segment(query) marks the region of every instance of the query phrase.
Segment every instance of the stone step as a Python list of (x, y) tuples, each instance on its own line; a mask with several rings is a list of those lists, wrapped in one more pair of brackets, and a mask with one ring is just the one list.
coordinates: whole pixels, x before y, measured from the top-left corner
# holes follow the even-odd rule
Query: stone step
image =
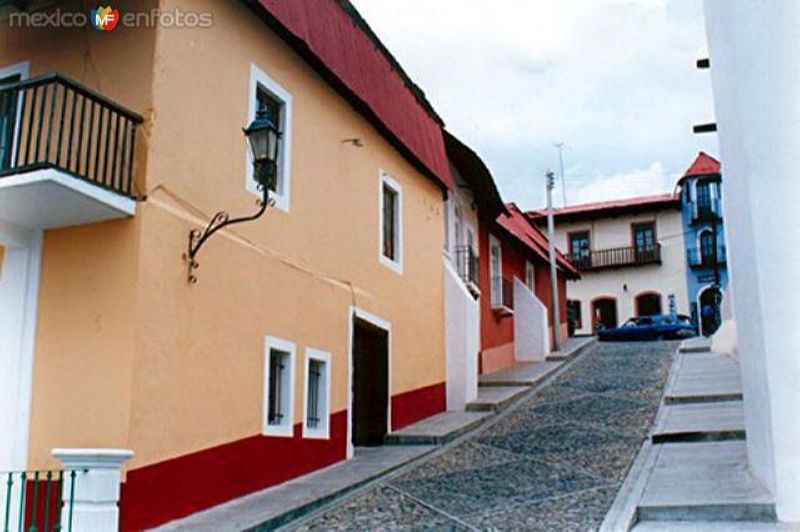
[(459, 412), (453, 411), (440, 413), (387, 435), (384, 442), (388, 445), (441, 445), (448, 443), (482, 424), (485, 420), (491, 416), (491, 412)]
[(677, 357), (672, 371), (673, 375), (667, 384), (664, 395), (664, 404), (671, 404), (705, 402), (738, 401), (742, 400), (742, 388), (739, 367), (735, 360), (725, 355), (714, 353), (699, 353), (689, 357), (681, 356)]
[(478, 397), (476, 400), (467, 404), (466, 410), (470, 412), (499, 412), (505, 409), (522, 395), (531, 389), (525, 386), (491, 386), (479, 388)]
[(743, 406), (742, 401), (723, 402), (667, 405), (663, 406), (656, 421), (652, 436), (653, 443), (693, 442), (710, 441), (741, 440), (745, 438), (745, 432)]
[(746, 443), (742, 441), (724, 441), (725, 442), (678, 443), (654, 446), (657, 454), (645, 488), (637, 506), (636, 515), (638, 521), (737, 521), (774, 522), (776, 517), (774, 501), (769, 493), (749, 471), (746, 456)]
[(479, 387), (512, 387), (533, 386), (540, 382), (562, 365), (560, 362), (522, 362), (514, 365), (479, 377)]
[(751, 522), (731, 521), (705, 522), (700, 526), (696, 523), (691, 522), (671, 521), (646, 521), (636, 524), (631, 530), (634, 532), (761, 532), (786, 531), (790, 529), (777, 523), (765, 522)]
[(682, 341), (678, 349), (679, 353), (706, 353), (711, 351), (711, 346), (712, 342), (711, 338), (700, 336), (692, 338)]

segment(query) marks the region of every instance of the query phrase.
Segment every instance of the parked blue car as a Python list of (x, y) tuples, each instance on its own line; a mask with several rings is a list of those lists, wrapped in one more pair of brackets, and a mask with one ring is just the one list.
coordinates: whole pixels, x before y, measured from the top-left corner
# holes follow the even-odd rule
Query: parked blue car
[(597, 331), (599, 341), (646, 341), (684, 339), (698, 335), (696, 327), (688, 316), (682, 315), (654, 315), (631, 318), (621, 326), (616, 328), (602, 328)]

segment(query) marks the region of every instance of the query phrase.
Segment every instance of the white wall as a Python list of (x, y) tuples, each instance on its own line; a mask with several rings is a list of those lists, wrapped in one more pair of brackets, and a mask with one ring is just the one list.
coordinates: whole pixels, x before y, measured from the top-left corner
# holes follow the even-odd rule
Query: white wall
[(580, 334), (592, 334), (591, 301), (602, 296), (614, 297), (617, 301), (618, 320), (620, 324), (635, 314), (635, 297), (644, 292), (657, 292), (661, 294), (663, 312), (669, 312), (669, 294), (675, 294), (678, 313), (689, 314), (690, 310), (688, 297), (684, 240), (680, 210), (665, 210), (649, 213), (605, 218), (593, 221), (556, 223), (556, 240), (559, 250), (568, 253), (568, 233), (589, 230), (592, 250), (632, 246), (631, 224), (656, 220), (656, 239), (661, 245), (662, 265), (631, 266), (583, 273), (581, 280), (567, 282), (567, 298), (581, 301), (582, 327), (575, 331)]
[(478, 355), (480, 347), (479, 303), (467, 290), (449, 260), (445, 259), (444, 273), (445, 277), (445, 298), (446, 388), (447, 410), (463, 410), (467, 403), (477, 398), (478, 378)]
[(800, 231), (797, 220), (797, 207), (800, 200), (800, 61), (800, 2), (780, 0), (739, 1), (704, 0), (716, 115), (726, 188), (725, 217), (731, 281), (735, 295), (734, 308), (743, 381), (749, 465), (776, 497), (778, 518), (784, 521), (800, 522), (800, 340), (800, 277)]
[(516, 361), (544, 361), (546, 356), (549, 352), (548, 315), (547, 308), (521, 280), (515, 277), (513, 286), (514, 294), (514, 353)]

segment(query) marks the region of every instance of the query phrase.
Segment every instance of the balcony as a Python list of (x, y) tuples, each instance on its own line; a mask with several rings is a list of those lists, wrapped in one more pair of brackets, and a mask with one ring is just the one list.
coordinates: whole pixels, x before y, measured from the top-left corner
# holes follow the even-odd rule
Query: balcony
[(692, 202), (691, 206), (692, 218), (691, 217), (693, 223), (715, 222), (720, 220), (721, 216), (718, 204), (714, 204), (710, 200), (702, 201)]
[(661, 264), (661, 244), (639, 249), (633, 246), (598, 250), (591, 250), (570, 256), (570, 260), (579, 271), (586, 272), (612, 268), (633, 267), (655, 264)]
[(479, 265), (478, 258), (471, 246), (458, 246), (455, 250), (455, 262), (457, 273), (465, 284), (470, 292), (475, 296), (480, 295), (479, 284)]
[(55, 72), (3, 86), (0, 90), (0, 216), (6, 221), (27, 227), (46, 229), (85, 224), (132, 216), (135, 212), (135, 201), (133, 197), (133, 165), (137, 126), (143, 121), (140, 116), (74, 81)]
[(491, 302), (493, 310), (501, 314), (508, 315), (513, 314), (514, 303), (513, 292), (513, 280), (502, 277), (493, 277), (491, 280)]
[[(703, 253), (697, 248), (687, 250), (687, 261), (690, 267), (696, 269), (709, 269), (715, 267), (715, 258), (713, 254), (713, 249)], [(716, 266), (722, 267), (726, 265), (726, 246), (718, 246), (717, 249), (716, 262)]]

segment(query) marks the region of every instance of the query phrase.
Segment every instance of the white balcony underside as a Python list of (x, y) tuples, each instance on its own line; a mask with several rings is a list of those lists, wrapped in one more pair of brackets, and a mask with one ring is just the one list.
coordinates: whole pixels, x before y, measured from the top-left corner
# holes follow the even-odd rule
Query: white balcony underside
[(54, 229), (129, 217), (135, 215), (136, 201), (132, 199), (91, 184), (55, 169), (42, 169), (4, 177), (0, 177), (0, 219), (25, 227), (40, 229)]

